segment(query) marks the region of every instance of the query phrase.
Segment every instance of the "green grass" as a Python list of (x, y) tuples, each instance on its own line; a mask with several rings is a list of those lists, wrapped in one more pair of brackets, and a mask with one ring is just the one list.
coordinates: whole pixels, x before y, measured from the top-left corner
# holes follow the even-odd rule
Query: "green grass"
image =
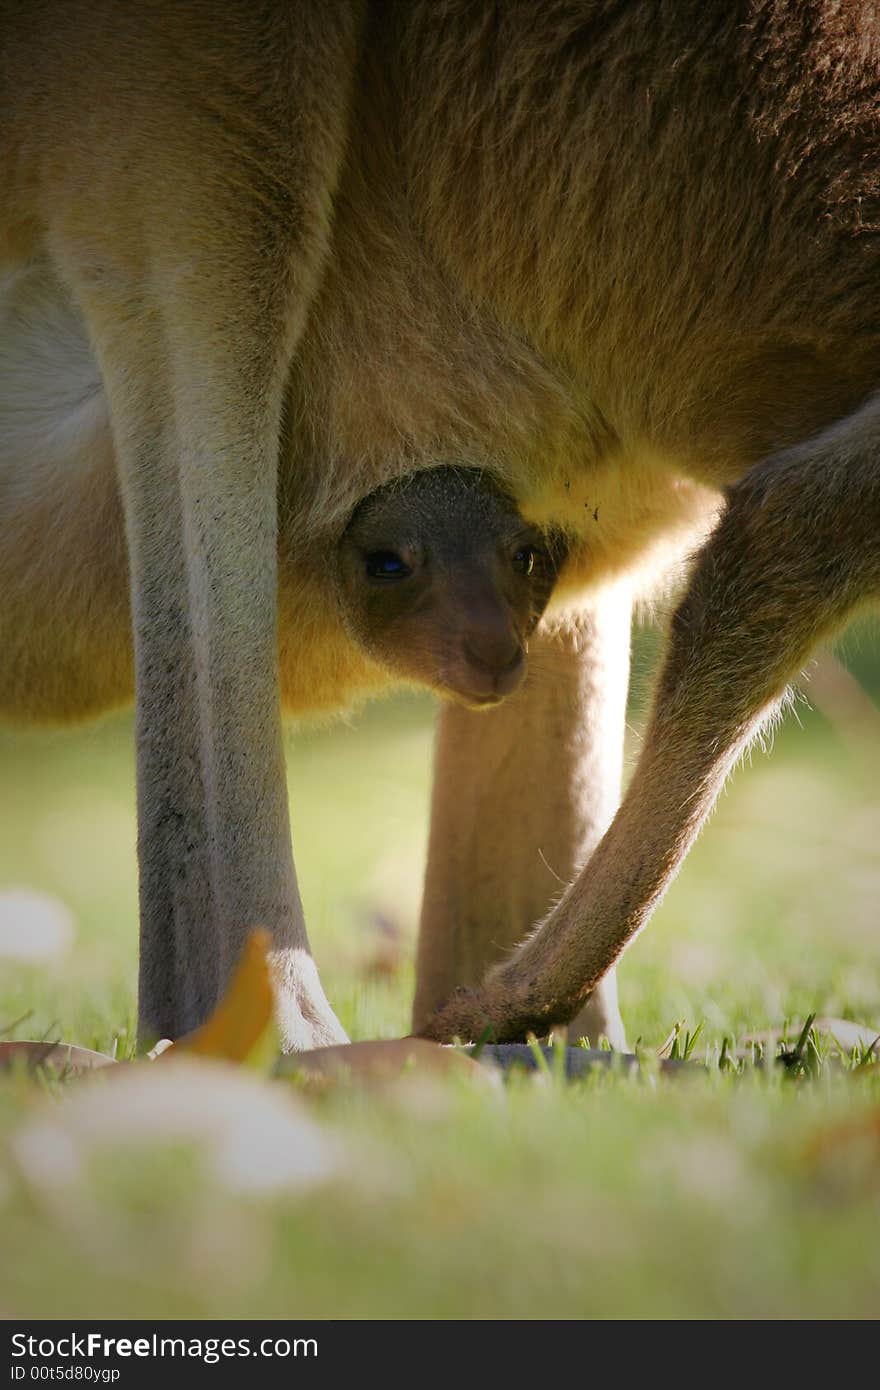
[[(566, 1087), (553, 1073), (495, 1088), (409, 1077), (385, 1092), (336, 1091), (296, 1099), (339, 1147), (342, 1174), (318, 1189), (261, 1196), (240, 1191), (210, 1170), (208, 1151), (174, 1137), (127, 1143), (125, 1132), (92, 1146), (64, 1126), (80, 1082), (58, 1091), (13, 1074), (0, 1079), (0, 1313), (10, 1316), (631, 1317), (873, 1317), (880, 1313), (880, 1094), (875, 1067), (847, 1068), (805, 1036), (800, 1068), (729, 1074), (716, 1068), (745, 1034), (791, 1021), (791, 1042), (811, 1012), (880, 1024), (880, 965), (877, 758), (804, 709), (777, 734), (775, 753), (739, 771), (659, 913), (621, 965), (621, 1001), (631, 1040), (652, 1053), (679, 1023), (674, 1052), (712, 1063), (709, 1075), (682, 1082), (598, 1075)], [(355, 724), (291, 739), (289, 769), (297, 860), (313, 944), (327, 989), (352, 1037), (395, 1036), (408, 1030), (412, 947), (424, 853), (430, 765), (430, 705), (410, 699), (368, 710)], [(69, 956), (52, 966), (24, 967), (0, 960), (0, 1028), (31, 1009), (14, 1036), (54, 1036), (122, 1054), (131, 1051), (136, 963), (133, 762), (130, 720), (119, 717), (87, 731), (0, 739), (0, 890), (13, 883), (55, 895), (73, 912), (77, 935)], [(392, 923), (403, 944), (397, 968), (380, 972), (378, 915)], [(62, 1126), (36, 1164), (26, 1136), (48, 1117)], [(120, 1075), (105, 1087), (108, 1113), (123, 1102)]]

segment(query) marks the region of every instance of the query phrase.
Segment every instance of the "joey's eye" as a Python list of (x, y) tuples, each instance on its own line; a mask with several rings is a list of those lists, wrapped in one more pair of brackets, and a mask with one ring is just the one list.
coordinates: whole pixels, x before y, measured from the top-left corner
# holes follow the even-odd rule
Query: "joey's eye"
[(530, 575), (533, 571), (535, 565), (536, 555), (535, 550), (530, 547), (522, 547), (513, 555), (513, 567), (520, 573), (524, 575)]
[(366, 572), (369, 578), (383, 582), (392, 582), (410, 577), (411, 571), (400, 556), (390, 551), (377, 551), (366, 555)]

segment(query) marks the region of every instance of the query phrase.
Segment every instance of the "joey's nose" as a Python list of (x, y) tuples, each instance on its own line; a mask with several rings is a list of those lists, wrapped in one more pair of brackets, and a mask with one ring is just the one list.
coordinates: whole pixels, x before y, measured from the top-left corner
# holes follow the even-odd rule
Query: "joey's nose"
[(519, 685), (525, 670), (524, 653), (521, 644), (511, 633), (472, 636), (464, 640), (463, 649), (468, 668), (469, 686), (474, 695), (484, 697), (501, 697), (511, 693)]

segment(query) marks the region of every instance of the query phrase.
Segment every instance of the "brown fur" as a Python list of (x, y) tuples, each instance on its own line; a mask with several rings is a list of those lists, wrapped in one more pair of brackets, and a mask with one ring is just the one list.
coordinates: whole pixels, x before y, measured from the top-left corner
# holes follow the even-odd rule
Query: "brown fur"
[[(326, 706), (384, 683), (335, 622), (333, 588), (318, 566), (359, 500), (395, 478), (450, 462), (491, 473), (532, 523), (565, 531), (572, 555), (558, 599), (599, 635), (609, 587), (647, 589), (672, 552), (699, 544), (728, 488), (728, 515), (703, 552), (671, 640), (650, 735), (631, 792), (590, 862), (536, 934), (475, 995), (459, 996), (429, 1028), (439, 1038), (493, 1026), (501, 1037), (570, 1016), (646, 918), (693, 837), (729, 764), (814, 642), (875, 592), (876, 391), (880, 385), (879, 9), (860, 0), (736, 0), (727, 6), (622, 0), (438, 0), (401, 6), (265, 2), (214, 5), (4, 2), (0, 81), (0, 642), (0, 708), (20, 717), (76, 716), (124, 697), (131, 683), (114, 466), (125, 512), (137, 671), (144, 1031), (191, 1027), (216, 998), (251, 920), (265, 921), (277, 938), (280, 1008), (290, 1046), (339, 1036), (310, 961), (289, 855), (277, 709), (279, 696)], [(510, 872), (511, 896), (484, 937), (465, 911), (472, 971), (525, 932), (554, 896), (539, 851), (559, 838), (556, 874), (568, 881), (603, 830), (617, 777), (619, 720), (599, 714), (626, 664), (620, 641), (582, 641), (556, 617), (560, 699), (551, 714), (536, 678), (485, 724), (480, 762), (450, 760), (445, 718), (422, 944), (437, 989), (420, 988), (422, 1018), (457, 976), (439, 902), (489, 903), (485, 885)], [(515, 838), (487, 772), (518, 757), (520, 727), (536, 727), (552, 785), (580, 788), (556, 837), (552, 794)], [(457, 799), (470, 802), (492, 869), (457, 836), (443, 808)]]

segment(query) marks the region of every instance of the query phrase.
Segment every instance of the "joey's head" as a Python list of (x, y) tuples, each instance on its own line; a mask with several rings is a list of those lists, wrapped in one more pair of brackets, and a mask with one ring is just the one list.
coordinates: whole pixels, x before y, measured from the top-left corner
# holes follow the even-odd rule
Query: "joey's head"
[(517, 689), (525, 676), (528, 638), (544, 611), (565, 553), (564, 543), (525, 522), (511, 501), (487, 475), (475, 469), (440, 467), (409, 476), (374, 492), (357, 506), (336, 552), (338, 584), (347, 629), (371, 657), (399, 676), (426, 685), (468, 707), (493, 706)]

